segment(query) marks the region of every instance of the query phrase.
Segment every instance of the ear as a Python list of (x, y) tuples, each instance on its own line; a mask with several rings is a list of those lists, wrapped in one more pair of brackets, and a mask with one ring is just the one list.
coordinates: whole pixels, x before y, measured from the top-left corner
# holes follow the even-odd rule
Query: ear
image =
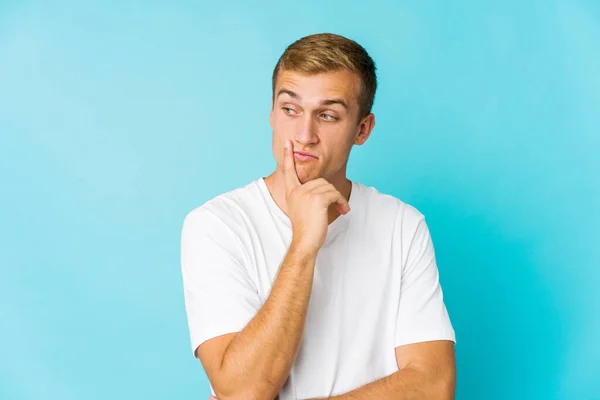
[(364, 144), (369, 137), (375, 125), (375, 117), (373, 113), (369, 113), (368, 115), (363, 118), (360, 124), (359, 132), (354, 141), (354, 145), (360, 146)]

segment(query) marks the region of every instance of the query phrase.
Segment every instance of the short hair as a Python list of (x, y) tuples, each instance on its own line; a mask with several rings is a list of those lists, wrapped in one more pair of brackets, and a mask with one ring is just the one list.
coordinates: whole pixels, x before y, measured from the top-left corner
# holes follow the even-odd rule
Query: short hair
[(273, 101), (275, 96), (276, 83), (279, 71), (284, 70), (312, 74), (345, 70), (356, 73), (361, 81), (361, 88), (358, 95), (359, 115), (359, 120), (370, 113), (373, 105), (377, 87), (376, 66), (373, 60), (364, 48), (356, 42), (343, 36), (330, 33), (321, 33), (306, 36), (289, 45), (279, 59), (273, 71), (272, 81)]

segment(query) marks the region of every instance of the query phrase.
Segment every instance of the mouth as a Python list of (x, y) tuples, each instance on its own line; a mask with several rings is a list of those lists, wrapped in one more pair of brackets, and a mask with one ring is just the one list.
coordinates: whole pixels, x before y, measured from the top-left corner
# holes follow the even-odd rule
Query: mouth
[(299, 151), (294, 151), (294, 158), (299, 161), (306, 161), (315, 160), (318, 158), (317, 157), (307, 152)]

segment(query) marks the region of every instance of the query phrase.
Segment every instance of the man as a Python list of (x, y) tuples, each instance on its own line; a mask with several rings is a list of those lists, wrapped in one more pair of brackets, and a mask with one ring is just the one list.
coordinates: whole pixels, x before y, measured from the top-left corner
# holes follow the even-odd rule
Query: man
[(355, 42), (336, 34), (319, 34), (305, 37), (288, 46), (273, 72), (273, 95), (270, 122), (273, 131), (272, 148), (276, 163), (276, 171), (245, 186), (214, 198), (187, 214), (182, 229), (181, 259), (187, 317), (194, 355), (200, 359), (217, 399), (299, 399), (322, 398), (345, 399), (453, 399), (455, 388), (454, 332), (444, 302), (431, 238), (422, 213), (400, 200), (346, 178), (346, 167), (351, 148), (366, 142), (376, 122), (371, 111), (376, 88), (375, 64), (364, 48)]

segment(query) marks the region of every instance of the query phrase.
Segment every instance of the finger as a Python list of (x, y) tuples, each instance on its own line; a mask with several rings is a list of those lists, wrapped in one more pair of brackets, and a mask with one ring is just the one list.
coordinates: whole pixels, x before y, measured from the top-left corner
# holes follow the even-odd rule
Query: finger
[(336, 187), (335, 186), (324, 179), (320, 178), (318, 179), (307, 182), (304, 186), (305, 187), (312, 193), (324, 193), (330, 191), (338, 191)]
[(339, 213), (344, 215), (348, 213), (350, 211), (349, 208), (347, 209), (343, 206), (339, 204), (336, 203), (336, 208)]
[(209, 400), (218, 400), (217, 397), (216, 397), (212, 395), (209, 397)]
[(311, 192), (319, 188), (323, 188), (329, 186), (333, 187), (326, 179), (322, 178), (317, 178), (315, 179), (309, 180), (308, 182), (304, 183), (303, 187), (306, 192)]
[[(345, 214), (349, 212), (350, 210), (349, 204), (346, 198), (337, 190), (333, 184), (327, 183), (317, 187), (310, 192), (316, 194), (330, 192), (336, 192), (342, 198), (336, 202), (337, 209), (340, 213)], [(307, 183), (305, 186), (309, 184)]]
[(336, 205), (342, 214), (347, 214), (350, 210), (350, 208), (347, 200), (339, 191), (335, 190), (331, 190), (321, 194), (325, 197), (329, 205), (336, 203)]
[(294, 188), (301, 185), (297, 175), (293, 151), (293, 145), (290, 140), (286, 140), (284, 146), (283, 171), (287, 194)]

